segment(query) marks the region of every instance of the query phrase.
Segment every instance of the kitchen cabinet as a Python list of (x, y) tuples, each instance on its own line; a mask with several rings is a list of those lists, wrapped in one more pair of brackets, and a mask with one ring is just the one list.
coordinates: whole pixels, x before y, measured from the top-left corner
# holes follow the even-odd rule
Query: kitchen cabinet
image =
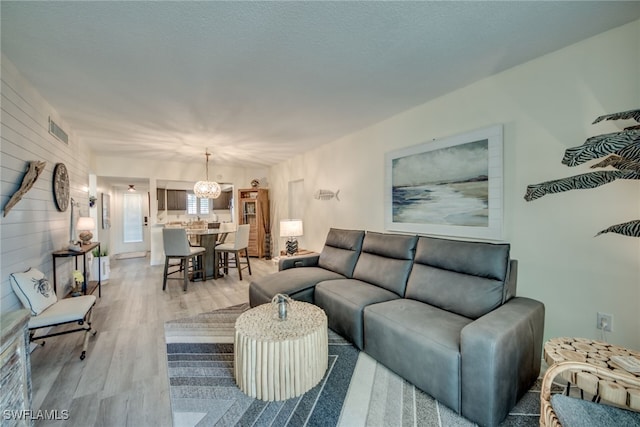
[(232, 196), (233, 191), (223, 191), (217, 199), (213, 199), (213, 204), (212, 209), (215, 210), (225, 210), (230, 208), (230, 204)]
[(175, 211), (179, 210), (182, 211), (186, 211), (187, 207), (187, 194), (186, 190), (174, 190), (166, 189), (166, 206), (167, 210), (171, 211)]
[(160, 211), (165, 209), (166, 202), (166, 189), (162, 188), (158, 188), (157, 191), (157, 209)]

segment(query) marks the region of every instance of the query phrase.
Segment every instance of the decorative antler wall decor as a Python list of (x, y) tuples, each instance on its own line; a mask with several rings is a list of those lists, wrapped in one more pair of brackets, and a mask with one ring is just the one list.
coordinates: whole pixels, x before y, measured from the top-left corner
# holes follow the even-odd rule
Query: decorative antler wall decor
[[(617, 170), (611, 171), (596, 171), (528, 186), (524, 197), (528, 202), (548, 194), (580, 189), (595, 188), (619, 179), (640, 180), (640, 124), (626, 128), (622, 131), (600, 135), (589, 138), (580, 146), (569, 148), (565, 151), (562, 163), (571, 167), (579, 165), (591, 160), (611, 155), (605, 159), (591, 166), (591, 168), (600, 168), (611, 166)], [(596, 234), (613, 233), (634, 237), (640, 237), (640, 220), (633, 220), (625, 223), (614, 225)], [(640, 109), (599, 116), (592, 124), (605, 120), (633, 119), (640, 123)]]
[(46, 166), (46, 161), (30, 161), (26, 172), (23, 178), (20, 186), (7, 202), (3, 209), (4, 210), (3, 217), (5, 217), (9, 212), (22, 198), (32, 187)]

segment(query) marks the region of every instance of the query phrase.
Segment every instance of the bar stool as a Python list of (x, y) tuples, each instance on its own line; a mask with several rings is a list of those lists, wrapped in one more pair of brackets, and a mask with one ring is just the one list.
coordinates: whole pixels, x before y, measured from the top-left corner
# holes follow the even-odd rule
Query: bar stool
[[(200, 262), (196, 262), (196, 257), (204, 255), (206, 249), (202, 247), (190, 247), (185, 228), (163, 228), (163, 243), (165, 254), (165, 262), (163, 278), (163, 290), (166, 290), (166, 283), (168, 279), (184, 280), (183, 290), (187, 290), (189, 275), (189, 260), (191, 260), (191, 275), (200, 272), (204, 278), (204, 264), (201, 258)], [(181, 278), (167, 276), (184, 271)], [(178, 259), (180, 264), (170, 264), (170, 259)], [(169, 267), (176, 267), (177, 265), (178, 269), (173, 271), (169, 271)]]
[[(230, 266), (237, 267), (239, 275), (239, 279), (242, 280), (242, 269), (247, 268), (250, 276), (251, 274), (251, 270), (248, 252), (248, 245), (250, 229), (250, 225), (248, 224), (238, 225), (236, 233), (235, 241), (231, 243), (224, 243), (218, 244), (215, 248), (215, 260), (216, 266), (222, 265), (224, 269), (225, 274), (228, 274), (228, 270)], [(242, 263), (240, 259), (240, 253), (244, 251), (246, 262)], [(229, 260), (229, 254), (233, 254), (233, 258)], [(230, 261), (234, 261), (234, 265), (230, 265)], [(242, 267), (242, 265), (246, 265), (246, 267)]]

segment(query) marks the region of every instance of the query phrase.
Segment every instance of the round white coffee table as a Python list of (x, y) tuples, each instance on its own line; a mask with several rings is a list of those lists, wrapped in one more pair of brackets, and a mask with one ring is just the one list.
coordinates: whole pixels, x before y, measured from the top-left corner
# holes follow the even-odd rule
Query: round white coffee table
[(258, 306), (245, 312), (236, 319), (235, 330), (234, 372), (237, 385), (243, 392), (252, 397), (267, 401), (279, 401), (299, 396), (315, 386), (325, 374), (328, 364), (328, 356), (327, 317), (323, 310), (312, 304), (291, 300), (286, 320), (279, 320), (276, 307), (269, 303)]

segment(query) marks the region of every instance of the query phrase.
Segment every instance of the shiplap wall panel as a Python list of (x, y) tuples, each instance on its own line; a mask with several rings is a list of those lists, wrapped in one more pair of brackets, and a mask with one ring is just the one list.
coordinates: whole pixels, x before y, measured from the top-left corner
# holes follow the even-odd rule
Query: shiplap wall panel
[[(18, 204), (13, 207), (6, 217), (0, 217), (0, 310), (4, 312), (20, 308), (20, 304), (12, 291), (9, 280), (10, 273), (34, 267), (40, 269), (52, 280), (52, 251), (64, 248), (69, 241), (70, 207), (64, 213), (57, 210), (53, 196), (52, 183), (53, 171), (56, 163), (64, 163), (69, 171), (71, 197), (81, 205), (75, 209), (75, 217), (88, 214), (88, 196), (87, 192), (90, 154), (88, 148), (79, 143), (71, 128), (56, 111), (20, 73), (3, 54), (2, 59), (0, 117), (0, 201), (3, 207), (20, 185), (30, 160), (42, 160), (47, 162), (45, 169), (30, 191), (26, 193)], [(72, 258), (58, 261), (58, 297), (63, 296), (73, 267)], [(51, 116), (69, 135), (69, 145), (59, 141), (48, 132), (48, 120)]]
[[(40, 135), (34, 135), (33, 130), (26, 129), (24, 124), (11, 115), (5, 114), (3, 118), (2, 132), (3, 138), (3, 146), (5, 143), (9, 146), (6, 149), (9, 154), (22, 158), (26, 155), (32, 155), (44, 159), (54, 158), (57, 150), (52, 147), (44, 147), (40, 144), (52, 145), (52, 143), (44, 138)], [(16, 140), (21, 143), (18, 146)], [(45, 131), (49, 135), (46, 129), (41, 131)]]

